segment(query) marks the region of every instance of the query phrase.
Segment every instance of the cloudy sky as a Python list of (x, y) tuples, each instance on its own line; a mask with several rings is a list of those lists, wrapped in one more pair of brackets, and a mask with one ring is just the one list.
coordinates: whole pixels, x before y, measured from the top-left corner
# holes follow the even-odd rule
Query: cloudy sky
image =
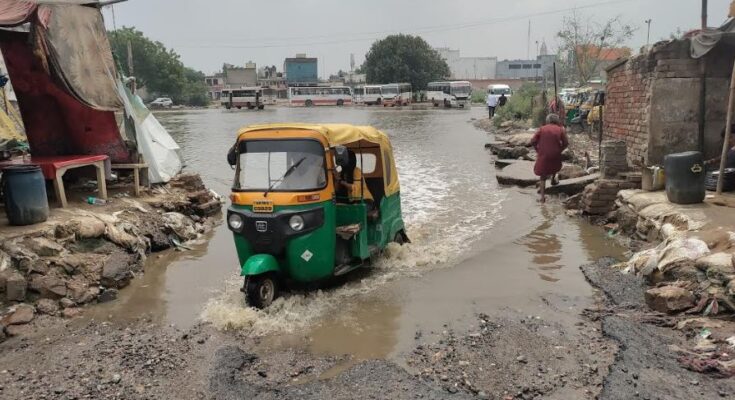
[[(104, 12), (109, 27), (133, 26), (178, 52), (185, 64), (208, 73), (218, 71), (223, 63), (242, 64), (251, 60), (260, 65), (276, 65), (280, 71), (285, 57), (303, 52), (319, 58), (320, 76), (326, 76), (340, 69), (350, 70), (350, 54), (354, 54), (358, 66), (373, 41), (388, 34), (401, 32), (421, 35), (433, 46), (459, 48), (463, 56), (496, 56), (500, 59), (526, 58), (527, 52), (528, 20), (532, 26), (530, 54), (535, 57), (536, 42), (545, 40), (552, 51), (557, 45), (555, 34), (561, 27), (563, 17), (575, 8), (589, 20), (598, 21), (618, 15), (627, 23), (639, 28), (629, 45), (636, 49), (646, 43), (646, 19), (652, 18), (651, 41), (667, 37), (678, 29), (686, 31), (700, 26), (700, 0), (458, 0), (446, 1), (424, 0), (260, 0), (130, 0), (114, 7), (114, 14), (108, 7)], [(726, 20), (730, 0), (709, 0), (710, 26), (717, 26)]]

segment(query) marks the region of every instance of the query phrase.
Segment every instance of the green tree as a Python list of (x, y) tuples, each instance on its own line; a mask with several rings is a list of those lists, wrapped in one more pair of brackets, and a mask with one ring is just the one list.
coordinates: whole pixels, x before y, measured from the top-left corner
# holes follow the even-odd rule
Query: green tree
[(191, 105), (207, 105), (206, 87), (204, 80), (204, 73), (185, 67), (177, 53), (171, 49), (167, 49), (161, 42), (149, 40), (142, 32), (130, 27), (124, 27), (107, 33), (109, 38), (113, 53), (121, 68), (121, 72), (127, 75), (131, 75), (131, 71), (128, 61), (128, 43), (131, 44), (133, 63), (133, 74), (136, 78), (138, 87), (145, 87), (152, 96), (170, 96), (175, 103)]
[(428, 83), (434, 80), (447, 78), (450, 74), (449, 66), (446, 62), (423, 38), (416, 36), (399, 34), (390, 36), (375, 42), (367, 53), (365, 62), (361, 68), (367, 75), (368, 82), (379, 83), (393, 83), (406, 82), (411, 84), (414, 90), (422, 90), (426, 88)]

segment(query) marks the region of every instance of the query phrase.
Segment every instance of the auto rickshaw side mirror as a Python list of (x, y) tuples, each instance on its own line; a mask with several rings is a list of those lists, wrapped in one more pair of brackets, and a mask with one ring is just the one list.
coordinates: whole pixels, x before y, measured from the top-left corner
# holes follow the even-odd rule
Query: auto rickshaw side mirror
[(344, 146), (337, 146), (334, 148), (335, 154), (335, 161), (337, 166), (342, 168), (346, 167), (349, 163), (349, 154), (348, 149)]
[(237, 157), (236, 146), (238, 145), (233, 145), (229, 150), (227, 156), (227, 160), (229, 165), (231, 166), (235, 166), (237, 162)]

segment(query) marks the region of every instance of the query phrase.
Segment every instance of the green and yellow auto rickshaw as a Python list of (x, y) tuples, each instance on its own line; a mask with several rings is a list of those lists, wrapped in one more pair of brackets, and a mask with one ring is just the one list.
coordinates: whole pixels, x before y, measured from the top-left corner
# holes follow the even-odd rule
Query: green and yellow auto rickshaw
[(280, 289), (289, 283), (318, 284), (366, 265), (391, 242), (402, 244), (408, 241), (401, 212), (400, 186), (390, 141), (385, 134), (371, 127), (344, 125), (277, 124), (252, 126), (242, 129), (228, 155), (228, 162), (236, 169), (231, 198), (232, 204), (227, 213), (228, 226), (233, 233), (242, 276), (246, 279), (242, 290), (251, 306), (262, 308), (269, 306), (277, 297)]

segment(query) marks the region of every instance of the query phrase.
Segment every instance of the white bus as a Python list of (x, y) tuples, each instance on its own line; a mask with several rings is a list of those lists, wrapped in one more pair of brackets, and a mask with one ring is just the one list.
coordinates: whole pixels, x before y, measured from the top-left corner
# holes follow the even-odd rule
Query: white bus
[(432, 102), (435, 107), (442, 105), (447, 108), (453, 107), (466, 108), (470, 107), (472, 88), (471, 83), (466, 81), (447, 82), (432, 82), (428, 84), (427, 91), (427, 98)]
[(512, 95), (512, 90), (509, 85), (501, 84), (492, 84), (488, 86), (488, 96), (492, 96), (496, 98), (500, 98), (504, 94), (506, 98), (510, 99)]
[(289, 101), (291, 106), (303, 106), (307, 107), (327, 105), (336, 106), (350, 105), (353, 103), (352, 90), (348, 87), (291, 87), (289, 90)]
[(383, 101), (382, 89), (382, 85), (365, 85), (364, 88), (363, 100), (364, 104), (369, 105), (381, 105)]
[(277, 103), (277, 90), (274, 88), (269, 87), (265, 85), (262, 89), (262, 104), (270, 106), (275, 106)]
[(412, 101), (412, 89), (410, 84), (406, 83), (394, 83), (390, 84), (382, 85), (381, 89), (382, 99), (382, 103), (384, 107), (391, 106), (391, 107), (398, 106), (402, 106), (410, 104)]
[(222, 106), (229, 110), (233, 108), (241, 109), (244, 107), (251, 110), (256, 108), (261, 110), (264, 109), (266, 103), (264, 101), (263, 89), (259, 87), (244, 87), (242, 88), (228, 88), (222, 89), (220, 101)]

